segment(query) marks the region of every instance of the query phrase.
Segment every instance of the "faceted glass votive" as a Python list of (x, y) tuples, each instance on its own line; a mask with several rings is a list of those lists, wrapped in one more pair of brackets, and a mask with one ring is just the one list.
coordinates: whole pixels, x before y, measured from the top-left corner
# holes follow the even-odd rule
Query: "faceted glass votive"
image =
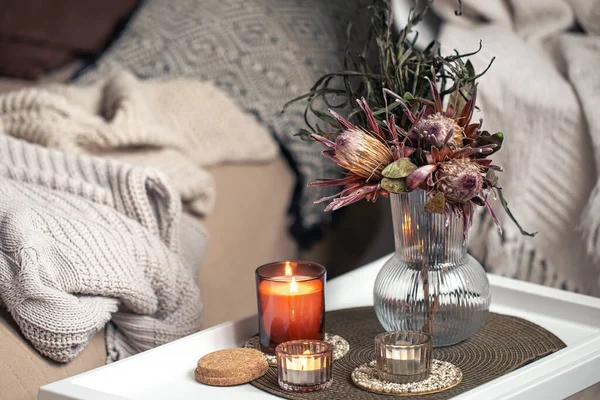
[(285, 390), (297, 392), (309, 392), (328, 388), (332, 382), (332, 373), (333, 347), (329, 344), (325, 342), (317, 340), (295, 340), (279, 344), (276, 348), (279, 386)]
[(416, 331), (393, 331), (380, 334), (375, 337), (376, 359), (378, 377), (383, 380), (396, 383), (407, 383), (420, 381), (425, 379), (430, 375), (432, 352), (432, 337), (424, 332)]
[(268, 353), (274, 353), (277, 345), (287, 341), (304, 339), (319, 340), (324, 340), (324, 312), (325, 308), (324, 295), (326, 272), (324, 267), (315, 263), (303, 261), (282, 261), (263, 265), (256, 270), (256, 278), (260, 342), (262, 350)]

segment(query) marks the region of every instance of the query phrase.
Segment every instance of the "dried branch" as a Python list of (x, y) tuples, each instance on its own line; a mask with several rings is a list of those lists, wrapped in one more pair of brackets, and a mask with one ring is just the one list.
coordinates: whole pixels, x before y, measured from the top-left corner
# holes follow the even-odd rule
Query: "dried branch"
[[(476, 74), (470, 63), (462, 60), (481, 51), (482, 43), (476, 51), (461, 54), (457, 52), (447, 56), (441, 56), (439, 43), (433, 41), (423, 50), (418, 49), (416, 45), (418, 34), (414, 29), (430, 9), (433, 0), (420, 1), (414, 0), (405, 26), (399, 32), (394, 28), (390, 0), (376, 0), (374, 5), (370, 7), (372, 13), (371, 24), (366, 41), (361, 42), (353, 40), (351, 24), (347, 31), (347, 43), (344, 60), (344, 70), (327, 74), (318, 79), (308, 93), (291, 100), (283, 106), (283, 113), (291, 103), (306, 102), (305, 120), (309, 129), (316, 133), (316, 129), (309, 121), (309, 114), (325, 121), (327, 125), (331, 125), (331, 121), (325, 113), (316, 106), (316, 100), (335, 110), (342, 110), (356, 124), (365, 123), (356, 100), (364, 97), (380, 123), (385, 111), (385, 102), (384, 89), (389, 89), (400, 94), (406, 94), (413, 98), (428, 101), (432, 100), (428, 82), (425, 78), (430, 75), (432, 68), (436, 71), (436, 81), (441, 83), (441, 93), (442, 99), (461, 88), (460, 94), (463, 98), (472, 95), (466, 88), (472, 88), (473, 84), (467, 85), (476, 80), (488, 70), (493, 60), (482, 73)], [(409, 121), (404, 117), (402, 108), (397, 108), (389, 111), (395, 115), (402, 128), (408, 129)], [(462, 2), (458, 0), (458, 13), (462, 13)], [(331, 99), (327, 96), (335, 96), (336, 104), (332, 104)], [(367, 60), (377, 60), (370, 64)], [(339, 127), (333, 134), (339, 133)]]

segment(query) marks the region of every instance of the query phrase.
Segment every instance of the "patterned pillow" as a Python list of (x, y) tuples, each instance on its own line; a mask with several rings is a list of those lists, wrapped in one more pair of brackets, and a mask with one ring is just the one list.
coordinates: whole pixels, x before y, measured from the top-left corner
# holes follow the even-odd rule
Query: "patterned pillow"
[[(298, 176), (298, 186), (290, 209), (297, 218), (291, 230), (303, 246), (309, 245), (316, 232), (328, 222), (330, 215), (322, 212), (322, 205), (312, 205), (314, 200), (332, 193), (326, 188), (305, 190), (306, 183), (321, 177), (330, 177), (336, 173), (335, 165), (320, 155), (322, 147), (292, 136), (304, 125), (303, 105), (297, 104), (284, 113), (280, 112), (285, 102), (307, 91), (322, 74), (341, 69), (346, 40), (348, 21), (352, 20), (356, 32), (365, 32), (365, 23), (370, 20), (367, 5), (373, 2), (368, 0), (162, 0), (149, 0), (134, 16), (123, 34), (95, 64), (83, 71), (76, 79), (80, 82), (90, 82), (117, 69), (126, 68), (143, 78), (195, 77), (201, 80), (211, 80), (270, 128), (282, 146)], [(215, 117), (226, 118), (226, 109), (223, 114)], [(358, 33), (353, 37), (365, 36)]]

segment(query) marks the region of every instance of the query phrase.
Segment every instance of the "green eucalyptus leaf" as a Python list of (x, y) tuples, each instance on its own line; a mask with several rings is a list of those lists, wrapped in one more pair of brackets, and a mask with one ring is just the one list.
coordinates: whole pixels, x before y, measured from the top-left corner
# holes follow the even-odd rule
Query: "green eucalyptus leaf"
[(382, 173), (383, 177), (395, 179), (400, 178), (405, 178), (417, 169), (417, 166), (411, 162), (409, 158), (400, 158), (387, 166), (383, 169)]
[(387, 178), (383, 178), (381, 182), (381, 187), (387, 191), (393, 193), (399, 194), (408, 192), (406, 188), (406, 183), (404, 178), (395, 179)]

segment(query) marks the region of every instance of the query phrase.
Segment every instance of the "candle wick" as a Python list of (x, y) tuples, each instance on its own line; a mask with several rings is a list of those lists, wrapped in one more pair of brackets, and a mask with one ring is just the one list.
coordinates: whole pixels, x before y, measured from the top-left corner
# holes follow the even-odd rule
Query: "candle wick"
[(290, 285), (290, 292), (298, 292), (298, 286), (296, 282), (295, 277), (292, 277), (292, 279)]

